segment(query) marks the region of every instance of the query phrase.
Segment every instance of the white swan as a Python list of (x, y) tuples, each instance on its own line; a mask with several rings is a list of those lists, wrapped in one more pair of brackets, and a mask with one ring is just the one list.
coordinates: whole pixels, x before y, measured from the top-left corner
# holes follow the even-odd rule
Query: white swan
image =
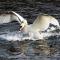
[(49, 26), (50, 23), (58, 27), (59, 27), (59, 23), (58, 20), (51, 16), (45, 15), (47, 14), (41, 15), (39, 15), (35, 21), (32, 23), (34, 24), (28, 25), (27, 20), (23, 18), (23, 17), (16, 13), (17, 12), (12, 11), (12, 13), (13, 13), (18, 17), (22, 27), (21, 29), (25, 29), (25, 28), (29, 27), (31, 31), (42, 31), (46, 30)]
[[(33, 28), (33, 30), (37, 31), (43, 31), (47, 29), (50, 23), (56, 26), (59, 26), (59, 24), (58, 20), (51, 16), (49, 16), (45, 14), (43, 15), (39, 15), (32, 25), (31, 24), (31, 28)], [(23, 29), (23, 27), (28, 25), (27, 20), (25, 19), (20, 15), (13, 11), (9, 11), (12, 12), (8, 14), (4, 14), (4, 13), (0, 15), (0, 24), (7, 23), (15, 20), (19, 22), (22, 26)], [(37, 30), (35, 30), (35, 29), (36, 29)]]
[[(36, 20), (33, 22), (33, 24), (28, 25), (27, 20), (23, 18), (23, 17), (16, 13), (16, 12), (12, 11), (12, 13), (14, 13), (19, 18), (19, 20), (21, 20), (20, 24), (21, 23), (20, 26), (21, 26), (21, 29), (20, 29), (22, 32), (24, 32), (24, 33), (29, 33), (33, 37), (37, 39), (43, 39), (43, 34), (41, 32), (47, 30), (50, 24), (53, 24), (54, 26), (59, 27), (59, 23), (58, 20), (51, 16), (49, 16), (45, 14), (45, 15), (39, 15)], [(40, 32), (40, 33), (39, 32)]]
[[(35, 21), (34, 20), (33, 24), (28, 25), (27, 20), (25, 19), (20, 15), (13, 11), (10, 11), (14, 14), (10, 15), (10, 19), (6, 19), (6, 21), (2, 22), (1, 22), (1, 18), (0, 21), (0, 23), (3, 23), (11, 22), (11, 21), (15, 20), (19, 22), (21, 27), (20, 29), (23, 35), (25, 34), (29, 34), (30, 35), (29, 39), (33, 39), (31, 38), (38, 39), (43, 39), (44, 36), (45, 38), (44, 33), (41, 32), (47, 30), (50, 24), (52, 24), (57, 27), (59, 27), (59, 23), (58, 20), (51, 16), (45, 15), (47, 14), (41, 15), (39, 15)], [(25, 39), (24, 36), (23, 39)], [(46, 33), (45, 35), (47, 36)]]

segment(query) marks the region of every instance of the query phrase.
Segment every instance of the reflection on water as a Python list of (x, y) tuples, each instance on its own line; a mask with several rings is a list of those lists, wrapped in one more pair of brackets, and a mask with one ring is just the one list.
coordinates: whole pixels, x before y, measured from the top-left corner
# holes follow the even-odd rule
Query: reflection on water
[[(1, 38), (0, 39), (0, 60), (58, 60), (60, 57), (60, 46), (59, 48), (60, 44), (60, 36), (56, 35), (57, 36), (51, 36), (46, 39), (33, 41), (34, 40), (27, 40), (29, 39), (22, 41), (24, 40), (18, 41), (20, 40), (15, 41), (11, 41)], [(0, 28), (1, 26), (0, 31), (0, 36), (2, 34), (6, 34), (7, 32), (6, 33), (7, 30), (11, 32), (12, 31), (18, 31), (19, 30), (19, 26), (15, 21), (15, 25), (13, 22), (12, 25), (11, 23), (7, 26), (8, 25), (1, 25)], [(14, 29), (12, 28), (11, 24), (12, 26), (13, 23)]]
[(30, 59), (34, 60), (35, 58), (35, 60), (39, 59), (37, 60), (42, 59), (40, 60), (44, 59), (42, 60), (46, 59), (49, 60), (50, 59), (55, 60), (53, 59), (58, 59), (59, 57), (59, 52), (58, 54), (59, 50), (59, 47), (54, 46), (54, 47), (48, 45), (47, 41), (45, 40), (40, 40), (34, 41), (30, 40), (32, 41), (24, 40), (26, 41), (13, 41), (5, 42), (0, 44), (0, 56), (2, 59), (5, 58), (8, 60), (9, 59), (16, 59), (14, 60), (22, 59), (22, 60), (26, 59), (30, 60)]
[[(28, 40), (22, 41), (6, 41), (5, 39), (5, 42), (3, 41), (0, 42), (0, 55), (1, 59), (5, 59), (6, 57), (7, 60), (10, 59), (16, 60), (20, 59), (25, 60), (23, 59), (27, 60), (25, 59), (29, 60), (33, 59), (32, 60), (36, 59), (35, 60), (39, 59), (37, 60), (42, 59), (40, 60), (44, 59), (43, 60), (47, 59), (48, 60), (53, 59), (51, 60), (57, 59), (55, 60), (59, 59), (60, 55), (59, 57), (60, 53), (59, 55), (60, 51), (59, 53), (59, 47), (56, 46), (60, 46), (57, 44), (55, 47), (54, 43), (53, 45), (51, 41), (50, 46), (48, 41), (47, 43), (47, 40), (43, 40), (31, 41), (33, 40), (29, 41)], [(54, 42), (54, 41), (53, 40), (53, 42)]]

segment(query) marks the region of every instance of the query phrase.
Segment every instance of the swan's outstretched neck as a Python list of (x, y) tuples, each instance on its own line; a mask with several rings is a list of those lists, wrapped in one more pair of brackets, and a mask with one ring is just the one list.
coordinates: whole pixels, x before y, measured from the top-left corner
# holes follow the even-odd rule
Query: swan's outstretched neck
[(16, 15), (18, 17), (19, 21), (20, 24), (23, 20), (25, 20), (22, 16), (13, 11), (11, 12)]
[(26, 19), (25, 19), (20, 15), (13, 11), (12, 12), (13, 14), (17, 16), (19, 20), (18, 19), (18, 23), (19, 21), (21, 28), (19, 29), (23, 31), (24, 29), (26, 32), (28, 24)]

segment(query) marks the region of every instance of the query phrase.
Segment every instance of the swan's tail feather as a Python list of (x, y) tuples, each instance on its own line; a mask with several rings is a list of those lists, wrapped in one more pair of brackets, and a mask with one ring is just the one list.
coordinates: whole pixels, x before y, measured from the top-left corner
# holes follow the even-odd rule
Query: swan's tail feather
[(7, 23), (8, 23), (15, 20), (16, 21), (18, 21), (21, 25), (21, 22), (25, 20), (22, 16), (13, 11), (9, 11), (9, 14), (6, 14), (4, 13), (0, 15), (0, 24)]

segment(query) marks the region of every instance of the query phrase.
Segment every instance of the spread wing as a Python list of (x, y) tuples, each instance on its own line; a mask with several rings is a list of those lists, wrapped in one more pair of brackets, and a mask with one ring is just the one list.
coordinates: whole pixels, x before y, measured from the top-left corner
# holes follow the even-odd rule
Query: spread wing
[(0, 24), (7, 23), (8, 23), (15, 20), (16, 22), (17, 20), (20, 24), (23, 20), (25, 20), (22, 16), (13, 11), (10, 11), (9, 14), (6, 14), (4, 13), (0, 15)]
[(51, 16), (41, 15), (39, 15), (32, 25), (30, 26), (32, 26), (32, 30), (35, 31), (43, 31), (47, 30), (50, 24), (50, 23), (54, 25), (59, 26), (59, 24), (58, 20)]
[(36, 31), (45, 31), (49, 26), (49, 22), (50, 24), (49, 20), (50, 18), (46, 16), (41, 16), (39, 15), (32, 25), (32, 29)]
[(59, 23), (57, 19), (51, 16), (50, 17), (50, 23), (56, 26), (59, 26)]

